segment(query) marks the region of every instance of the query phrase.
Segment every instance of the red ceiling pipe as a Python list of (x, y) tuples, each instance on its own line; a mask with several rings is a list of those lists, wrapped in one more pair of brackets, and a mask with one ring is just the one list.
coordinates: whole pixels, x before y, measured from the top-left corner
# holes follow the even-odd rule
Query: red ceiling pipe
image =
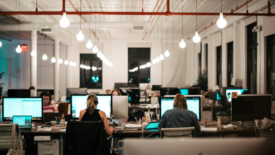
[(167, 11), (166, 12), (168, 16), (170, 12), (170, 4), (169, 0), (167, 0)]
[[(81, 15), (161, 15), (165, 16), (176, 15), (182, 16), (180, 15), (197, 16), (195, 15), (203, 16), (219, 16), (220, 12), (215, 13), (211, 12), (200, 12), (196, 13), (192, 12), (185, 12), (181, 13), (175, 12), (176, 13), (170, 12), (171, 13), (161, 12), (81, 12)], [(0, 12), (0, 15), (42, 15), (61, 15), (64, 13), (62, 12), (51, 11), (35, 12), (23, 11), (21, 12)], [(223, 13), (224, 15), (229, 16), (275, 16), (275, 14), (273, 13), (231, 13)], [(67, 15), (80, 15), (80, 12), (66, 12)]]
[(65, 0), (63, 0), (62, 3), (62, 12), (65, 12), (65, 2), (66, 4)]

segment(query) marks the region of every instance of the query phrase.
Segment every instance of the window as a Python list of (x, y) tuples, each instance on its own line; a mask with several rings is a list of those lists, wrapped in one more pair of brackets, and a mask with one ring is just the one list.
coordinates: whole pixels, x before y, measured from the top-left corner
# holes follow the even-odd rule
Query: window
[(199, 64), (199, 74), (201, 71), (201, 53), (198, 54)]
[(267, 77), (266, 82), (267, 80), (266, 85), (266, 92), (268, 92), (271, 87), (274, 88), (275, 88), (275, 34), (267, 37), (266, 36), (267, 48), (267, 74), (266, 79)]
[(139, 66), (146, 65), (149, 61), (150, 63), (150, 48), (128, 48), (128, 82), (129, 86), (134, 86), (132, 87), (139, 86), (139, 83), (149, 83), (150, 81), (150, 67), (148, 67), (144, 68)]
[(207, 74), (208, 72), (208, 44), (205, 44), (205, 54), (206, 66), (206, 70), (205, 68)]
[(230, 86), (231, 84), (231, 83), (233, 76), (233, 42), (229, 42), (231, 43), (227, 43), (227, 86)]
[(80, 54), (80, 87), (84, 87), (92, 89), (102, 89), (102, 61), (98, 58), (96, 54)]
[(256, 22), (247, 26), (247, 63), (247, 86), (249, 93), (253, 94), (257, 94), (257, 32), (253, 32), (251, 31), (254, 26), (257, 26), (257, 24)]
[(222, 87), (222, 73), (221, 71), (222, 67), (221, 69), (222, 65), (222, 61), (221, 63), (222, 59), (222, 46), (218, 46), (220, 47), (216, 47), (217, 55), (217, 67), (216, 65), (217, 69), (216, 67), (217, 71), (217, 82), (216, 84), (221, 87)]

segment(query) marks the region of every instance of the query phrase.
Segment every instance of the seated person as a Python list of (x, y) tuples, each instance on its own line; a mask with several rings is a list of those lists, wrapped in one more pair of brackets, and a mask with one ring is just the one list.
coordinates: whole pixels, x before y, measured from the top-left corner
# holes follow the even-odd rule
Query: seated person
[(80, 121), (97, 121), (102, 120), (104, 124), (105, 129), (108, 135), (112, 135), (114, 128), (109, 126), (105, 112), (96, 109), (96, 108), (98, 104), (98, 100), (96, 96), (97, 95), (89, 95), (87, 99), (87, 109), (80, 111), (79, 120)]
[(158, 130), (160, 133), (162, 127), (163, 128), (171, 128), (190, 127), (195, 127), (195, 135), (193, 136), (200, 136), (200, 129), (199, 122), (197, 116), (194, 112), (187, 110), (187, 105), (185, 96), (180, 94), (178, 94), (175, 96), (174, 103), (174, 108), (170, 110), (168, 110), (164, 113), (158, 126)]
[(42, 96), (43, 100), (43, 113), (49, 113), (58, 112), (58, 110), (55, 104), (51, 104), (51, 96), (47, 91), (43, 91), (40, 95), (41, 98)]
[(120, 96), (121, 94), (121, 93), (118, 89), (114, 89), (109, 93), (113, 96)]

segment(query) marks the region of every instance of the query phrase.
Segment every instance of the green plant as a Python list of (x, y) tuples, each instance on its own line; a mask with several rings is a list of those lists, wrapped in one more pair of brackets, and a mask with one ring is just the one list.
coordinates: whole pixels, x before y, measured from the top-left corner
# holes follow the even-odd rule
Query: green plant
[(197, 80), (198, 84), (201, 88), (201, 90), (207, 91), (208, 89), (208, 76), (205, 70), (201, 71)]
[(225, 94), (225, 96), (220, 93), (218, 93), (218, 94), (220, 98), (220, 102), (222, 106), (222, 110), (221, 111), (216, 113), (217, 116), (231, 116), (231, 104), (229, 103), (227, 98)]

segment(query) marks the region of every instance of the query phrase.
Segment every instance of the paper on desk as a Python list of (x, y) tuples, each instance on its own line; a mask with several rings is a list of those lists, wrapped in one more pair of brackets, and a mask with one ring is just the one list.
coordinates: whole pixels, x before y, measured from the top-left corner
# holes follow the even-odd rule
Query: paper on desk
[(223, 125), (223, 128), (226, 128), (235, 127), (231, 124), (227, 124), (229, 125)]
[(201, 128), (201, 131), (217, 131), (217, 128), (211, 127), (205, 127)]
[(128, 128), (141, 128), (141, 124), (126, 124), (125, 127)]
[(53, 129), (51, 128), (41, 128), (36, 131), (51, 131)]
[(59, 130), (57, 131), (59, 132), (66, 132), (66, 129), (61, 129)]

